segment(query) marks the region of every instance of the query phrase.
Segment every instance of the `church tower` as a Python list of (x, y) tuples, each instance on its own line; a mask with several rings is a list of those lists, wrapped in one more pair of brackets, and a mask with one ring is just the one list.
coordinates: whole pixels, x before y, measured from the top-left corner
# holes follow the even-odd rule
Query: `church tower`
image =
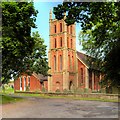
[(60, 20), (54, 19), (52, 19), (52, 11), (50, 11), (49, 18), (49, 40), (50, 47), (49, 45), (48, 60), (48, 64), (51, 69), (49, 70), (49, 74), (51, 74), (51, 77), (48, 77), (48, 91), (52, 91), (53, 92), (57, 90), (58, 90), (62, 91), (66, 89), (67, 90), (72, 90), (78, 86), (77, 83), (78, 83), (77, 80), (78, 79), (77, 74), (77, 66), (76, 49), (76, 41), (75, 28), (75, 24), (68, 26), (66, 24), (64, 20), (65, 19)]

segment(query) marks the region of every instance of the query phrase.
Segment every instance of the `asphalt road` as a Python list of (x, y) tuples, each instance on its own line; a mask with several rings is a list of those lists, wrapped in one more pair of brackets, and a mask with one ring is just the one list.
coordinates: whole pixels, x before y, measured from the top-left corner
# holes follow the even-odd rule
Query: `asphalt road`
[(118, 103), (105, 102), (91, 101), (72, 100), (68, 99), (51, 99), (33, 98), (28, 98), (24, 101), (10, 104), (3, 105), (2, 108), (2, 118), (118, 118)]

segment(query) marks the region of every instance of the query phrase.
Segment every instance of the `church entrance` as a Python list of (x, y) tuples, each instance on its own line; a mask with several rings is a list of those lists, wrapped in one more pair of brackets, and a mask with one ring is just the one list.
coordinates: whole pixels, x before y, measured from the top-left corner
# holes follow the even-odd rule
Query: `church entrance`
[(71, 80), (69, 83), (69, 90), (73, 90), (73, 82)]
[(60, 90), (60, 82), (56, 82), (56, 90)]

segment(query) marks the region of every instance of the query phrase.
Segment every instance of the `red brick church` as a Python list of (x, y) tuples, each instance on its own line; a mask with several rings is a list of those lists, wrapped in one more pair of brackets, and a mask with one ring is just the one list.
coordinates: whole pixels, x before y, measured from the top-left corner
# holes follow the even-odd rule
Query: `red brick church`
[(51, 77), (43, 77), (42, 75), (38, 75), (34, 73), (30, 76), (26, 75), (20, 76), (16, 81), (15, 79), (14, 86), (15, 90), (18, 90), (25, 91), (28, 86), (29, 88), (29, 90), (32, 91), (42, 91), (42, 88), (44, 88), (48, 91), (54, 92), (57, 90), (63, 91), (66, 90), (72, 90), (76, 88), (84, 88), (93, 90), (98, 90), (100, 89), (99, 82), (101, 79), (101, 75), (96, 75), (95, 69), (91, 68), (87, 62), (87, 58), (88, 56), (80, 52), (76, 51), (76, 37), (75, 32), (76, 34), (75, 28), (75, 24), (68, 26), (66, 24), (64, 20), (65, 19), (60, 20), (54, 19), (52, 19), (52, 13), (50, 10), (49, 27), (50, 27), (49, 34), (50, 39), (49, 44), (50, 44), (49, 48), (48, 57), (48, 64), (51, 69), (48, 71), (51, 75)]

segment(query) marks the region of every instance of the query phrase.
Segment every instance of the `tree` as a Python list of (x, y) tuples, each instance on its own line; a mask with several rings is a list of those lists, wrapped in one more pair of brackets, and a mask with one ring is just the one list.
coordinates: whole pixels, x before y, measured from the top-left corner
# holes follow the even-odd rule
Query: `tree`
[(27, 71), (28, 74), (32, 72), (34, 72), (38, 74), (44, 74), (42, 75), (47, 76), (49, 75), (48, 72), (49, 69), (47, 60), (48, 60), (46, 56), (46, 47), (48, 46), (44, 45), (44, 41), (40, 36), (38, 32), (37, 30), (37, 32), (33, 32), (32, 38), (33, 37), (35, 43), (33, 49), (32, 54), (28, 55), (30, 56), (25, 57), (24, 62), (24, 66)]
[(75, 22), (81, 23), (82, 30), (82, 34), (81, 36), (83, 44), (83, 49), (87, 51), (88, 54), (96, 58), (97, 58), (95, 63), (97, 62), (100, 69), (104, 74), (104, 80), (102, 81), (104, 85), (107, 85), (108, 84), (112, 86), (120, 86), (120, 80), (119, 82), (120, 74), (120, 63), (119, 65), (120, 57), (119, 55), (120, 47), (120, 2), (116, 3), (112, 2), (99, 2), (101, 3), (93, 2), (90, 3), (86, 2), (63, 2), (63, 4), (58, 6), (54, 8), (54, 13), (57, 19), (62, 19), (64, 16), (64, 12), (66, 12), (67, 13), (65, 21), (66, 21), (67, 25), (73, 24)]
[[(35, 22), (38, 11), (36, 11), (32, 2), (3, 2), (1, 3), (2, 11), (2, 82), (3, 84), (7, 82), (13, 75), (13, 77), (18, 76), (25, 71), (31, 73), (33, 72), (31, 67), (28, 67), (28, 65), (31, 65), (33, 61), (29, 60), (30, 56), (32, 57), (33, 55), (33, 53), (37, 46), (36, 43), (39, 43), (42, 47), (43, 42), (40, 41), (40, 42), (36, 40), (41, 40), (38, 35), (32, 37), (31, 34), (31, 30), (32, 28), (36, 28)], [(41, 61), (45, 61), (46, 59), (41, 57)], [(40, 53), (40, 50), (39, 53), (43, 55), (44, 56), (45, 56), (44, 53)], [(45, 69), (42, 73), (44, 72), (46, 73)], [(43, 52), (45, 49), (46, 48), (43, 48)], [(33, 59), (37, 57), (35, 56), (34, 56)]]

